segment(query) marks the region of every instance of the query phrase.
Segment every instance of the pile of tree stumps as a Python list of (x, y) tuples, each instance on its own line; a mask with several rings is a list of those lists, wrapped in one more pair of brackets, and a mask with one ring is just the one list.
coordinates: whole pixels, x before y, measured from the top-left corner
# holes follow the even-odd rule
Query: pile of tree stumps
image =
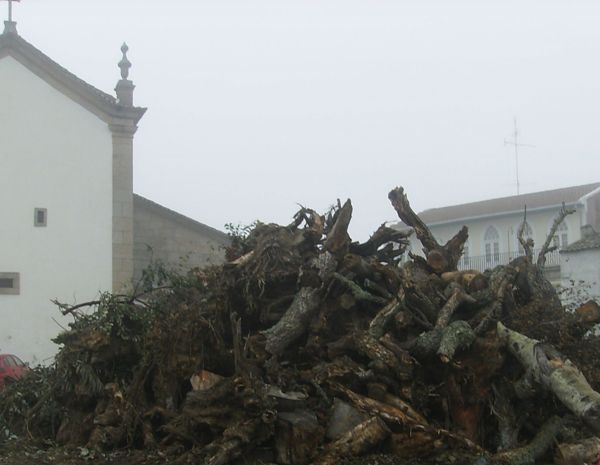
[[(525, 256), (486, 272), (456, 269), (469, 233), (464, 226), (446, 243), (441, 245), (412, 209), (402, 187), (389, 192), (390, 202), (407, 229), (402, 231), (382, 224), (366, 243), (353, 242), (347, 231), (353, 214), (351, 201), (336, 204), (325, 216), (303, 207), (288, 226), (259, 223), (247, 234), (234, 237), (226, 265), (179, 275), (154, 267), (131, 295), (105, 295), (92, 314), (82, 306), (60, 308), (75, 317), (70, 329), (56, 339), (62, 347), (52, 368), (36, 372), (9, 386), (0, 402), (3, 426), (13, 434), (99, 451), (140, 449), (150, 452), (147, 463), (250, 464), (280, 464), (287, 465), (459, 463), (480, 464), (595, 463), (600, 457), (600, 342), (590, 331), (600, 320), (600, 308), (592, 301), (573, 312), (565, 310), (542, 272), (543, 258), (550, 249), (548, 240), (536, 261), (530, 243), (523, 241)], [(423, 255), (405, 251), (413, 231), (423, 247)]]

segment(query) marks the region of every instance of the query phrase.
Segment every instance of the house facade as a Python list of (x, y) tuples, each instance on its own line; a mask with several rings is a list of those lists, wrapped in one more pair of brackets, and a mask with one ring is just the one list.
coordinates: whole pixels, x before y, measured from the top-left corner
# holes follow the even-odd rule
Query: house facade
[[(526, 207), (526, 223), (524, 227), (524, 236), (532, 238), (537, 252), (544, 243), (556, 216), (564, 203), (567, 208), (574, 209), (575, 213), (567, 216), (552, 239), (552, 244), (557, 246), (557, 250), (547, 255), (546, 271), (549, 278), (557, 285), (560, 281), (560, 250), (582, 238), (581, 228), (588, 224), (596, 229), (600, 224), (600, 183), (584, 185), (519, 195), (439, 208), (429, 209), (418, 213), (422, 220), (428, 225), (438, 242), (445, 243), (464, 225), (468, 227), (469, 237), (465, 245), (464, 254), (459, 265), (459, 269), (476, 269), (482, 271), (508, 262), (522, 254), (522, 250), (518, 240), (518, 231), (523, 222)], [(421, 245), (416, 238), (411, 236), (410, 248), (415, 253), (420, 253)]]
[(582, 230), (582, 238), (570, 244), (560, 251), (561, 284), (564, 289), (571, 289), (571, 292), (565, 294), (564, 299), (567, 303), (574, 302), (580, 302), (589, 298), (595, 299), (600, 302), (600, 233), (590, 225), (586, 225)]
[[(71, 320), (62, 316), (51, 300), (55, 299), (64, 303), (79, 303), (96, 299), (102, 291), (119, 291), (132, 286), (136, 264), (141, 265), (150, 259), (139, 249), (153, 250), (157, 257), (173, 261), (176, 254), (192, 254), (191, 266), (222, 260), (223, 252), (219, 247), (227, 242), (226, 235), (188, 219), (196, 228), (174, 225), (169, 210), (156, 204), (150, 221), (142, 200), (135, 201), (133, 190), (133, 141), (136, 128), (146, 110), (133, 104), (134, 85), (130, 79), (126, 45), (122, 47), (121, 79), (116, 82), (116, 97), (100, 91), (63, 68), (21, 37), (14, 22), (6, 20), (4, 31), (0, 36), (0, 160), (1, 171), (0, 195), (4, 200), (0, 205), (0, 311), (0, 352), (14, 353), (32, 363), (43, 362), (56, 352), (56, 346), (50, 340)], [(212, 255), (195, 253), (193, 249), (199, 244), (212, 250)], [(159, 225), (152, 236), (134, 228)]]

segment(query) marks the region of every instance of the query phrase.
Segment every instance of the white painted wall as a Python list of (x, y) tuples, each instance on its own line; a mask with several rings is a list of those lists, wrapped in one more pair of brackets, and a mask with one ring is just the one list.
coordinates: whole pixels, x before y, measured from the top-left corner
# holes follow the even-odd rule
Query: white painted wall
[[(32, 363), (44, 362), (56, 352), (56, 346), (50, 341), (71, 319), (62, 317), (50, 298), (69, 303), (86, 301), (97, 297), (100, 290), (110, 290), (112, 279), (112, 139), (107, 124), (47, 84), (11, 57), (0, 58), (0, 199), (0, 272), (20, 272), (21, 295), (0, 295), (0, 352), (11, 352)], [(48, 208), (48, 227), (34, 227), (33, 217), (35, 207)]]
[[(521, 212), (516, 214), (471, 220), (458, 223), (439, 225), (430, 225), (430, 229), (438, 241), (444, 243), (460, 230), (463, 225), (467, 225), (469, 232), (469, 238), (467, 242), (470, 256), (485, 256), (484, 239), (485, 232), (490, 225), (495, 227), (500, 237), (500, 253), (513, 252), (518, 250), (517, 230), (524, 216)], [(542, 247), (554, 219), (560, 207), (538, 212), (528, 212), (527, 220), (532, 229), (536, 249)], [(581, 238), (582, 214), (582, 208), (577, 206), (577, 211), (565, 219), (568, 229), (568, 242), (573, 243)], [(420, 252), (422, 246), (413, 234), (411, 241), (412, 250)]]
[(561, 286), (569, 289), (572, 285), (581, 290), (591, 298), (600, 299), (600, 249), (589, 249), (579, 251), (563, 253), (560, 254), (561, 270)]

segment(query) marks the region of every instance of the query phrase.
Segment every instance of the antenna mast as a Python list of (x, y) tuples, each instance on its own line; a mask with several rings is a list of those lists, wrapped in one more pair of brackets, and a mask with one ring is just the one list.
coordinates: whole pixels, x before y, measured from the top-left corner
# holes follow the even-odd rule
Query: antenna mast
[(8, 2), (8, 22), (11, 23), (12, 23), (12, 13), (13, 1), (16, 2), (20, 2), (20, 0), (7, 0)]
[(514, 147), (515, 159), (516, 184), (517, 191), (517, 195), (521, 194), (520, 193), (519, 169), (518, 147), (536, 147), (528, 144), (522, 144), (518, 142), (519, 132), (518, 133), (517, 120), (515, 116), (514, 121), (514, 126), (513, 139), (504, 139), (504, 145), (511, 145)]

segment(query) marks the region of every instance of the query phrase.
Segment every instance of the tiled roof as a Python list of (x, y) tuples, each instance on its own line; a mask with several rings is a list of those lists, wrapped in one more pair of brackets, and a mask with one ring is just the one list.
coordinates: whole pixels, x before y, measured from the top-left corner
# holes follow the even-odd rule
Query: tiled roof
[(179, 213), (150, 200), (137, 194), (133, 194), (133, 200), (134, 210), (137, 208), (145, 208), (153, 211), (157, 214), (170, 219), (212, 238), (217, 241), (223, 244), (228, 244), (230, 240), (229, 236), (225, 233), (207, 225)]
[(6, 32), (0, 35), (0, 58), (6, 54), (13, 55), (9, 52), (14, 50), (21, 59), (25, 57), (26, 65), (32, 65), (37, 69), (42, 69), (50, 76), (103, 111), (113, 116), (131, 118), (137, 123), (147, 109), (139, 107), (127, 107), (119, 104), (115, 97), (100, 90), (75, 75), (60, 65), (24, 39), (19, 34)]
[(587, 236), (569, 245), (561, 250), (561, 253), (570, 252), (600, 248), (600, 233), (593, 232)]
[(583, 196), (600, 187), (600, 183), (589, 184), (520, 195), (492, 199), (445, 207), (428, 209), (419, 213), (419, 217), (427, 224), (447, 222), (468, 218), (498, 214), (506, 212), (522, 211), (526, 205), (528, 210), (559, 205), (564, 203), (568, 205), (576, 202)]

